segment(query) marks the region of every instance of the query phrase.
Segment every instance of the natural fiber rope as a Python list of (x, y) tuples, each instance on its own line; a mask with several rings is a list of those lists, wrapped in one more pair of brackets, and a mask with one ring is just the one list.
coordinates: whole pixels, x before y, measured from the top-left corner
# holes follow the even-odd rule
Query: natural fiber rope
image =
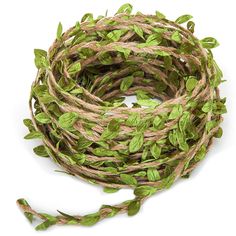
[[(224, 101), (219, 95), (218, 86), (221, 81), (221, 72), (213, 59), (210, 49), (217, 45), (217, 41), (212, 38), (198, 39), (193, 35), (194, 23), (188, 20), (192, 17), (186, 14), (174, 22), (167, 19), (158, 11), (156, 15), (130, 14), (132, 7), (129, 3), (121, 7), (114, 17), (99, 17), (94, 20), (90, 14), (85, 15), (82, 21), (62, 34), (62, 27), (59, 23), (57, 38), (47, 53), (42, 50), (35, 50), (35, 63), (39, 69), (36, 79), (33, 84), (30, 99), (31, 120), (23, 120), (31, 132), (24, 138), (42, 138), (43, 146), (36, 147), (33, 151), (42, 156), (49, 156), (68, 173), (104, 187), (106, 192), (114, 192), (119, 189), (127, 187), (134, 188), (135, 198), (113, 206), (103, 205), (98, 212), (83, 216), (79, 215), (71, 216), (59, 211), (60, 215), (52, 216), (34, 211), (24, 199), (19, 199), (18, 203), (30, 221), (35, 217), (45, 221), (35, 228), (41, 230), (55, 224), (71, 224), (92, 225), (105, 218), (126, 212), (130, 215), (136, 214), (144, 200), (158, 191), (169, 187), (180, 177), (187, 177), (205, 155), (212, 141), (213, 136), (221, 137), (219, 125), (222, 120), (221, 114), (225, 112)], [(122, 97), (137, 94), (137, 103), (131, 108), (124, 105)], [(187, 21), (187, 30), (179, 25)], [(160, 105), (154, 98), (161, 100)]]

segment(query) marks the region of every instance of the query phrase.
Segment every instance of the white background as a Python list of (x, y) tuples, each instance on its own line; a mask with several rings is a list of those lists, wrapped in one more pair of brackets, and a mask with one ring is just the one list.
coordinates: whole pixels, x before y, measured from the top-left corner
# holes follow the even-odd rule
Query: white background
[(153, 13), (157, 10), (161, 11), (170, 19), (175, 20), (178, 16), (188, 13), (194, 16), (194, 20), (196, 24), (196, 35), (200, 38), (211, 36), (217, 38), (221, 45), (213, 51), (216, 59), (224, 73), (224, 78), (228, 81), (221, 85), (222, 97), (227, 96), (227, 104), (228, 112), (222, 125), (224, 132), (222, 139), (215, 141), (207, 157), (193, 173), (189, 179), (179, 181), (169, 190), (156, 195), (145, 202), (139, 214), (133, 217), (122, 215), (101, 222), (92, 228), (76, 226), (54, 227), (44, 232), (36, 232), (19, 210), (15, 203), (17, 198), (25, 197), (33, 208), (53, 214), (59, 209), (70, 214), (77, 213), (86, 214), (95, 211), (103, 204), (114, 204), (133, 197), (131, 190), (123, 190), (111, 195), (102, 192), (102, 188), (91, 185), (82, 181), (54, 171), (59, 168), (49, 160), (35, 156), (32, 150), (39, 142), (23, 140), (23, 136), (28, 132), (22, 123), (22, 119), (30, 116), (27, 103), (31, 84), (36, 73), (34, 62), (33, 48), (47, 49), (55, 37), (57, 25), (60, 20), (65, 30), (71, 26), (87, 12), (93, 12), (95, 16), (102, 14), (108, 9), (108, 15), (114, 14), (121, 4), (127, 2), (122, 0), (57, 0), (53, 1), (43, 0), (38, 1), (26, 0), (0, 0), (0, 102), (0, 141), (1, 146), (0, 181), (0, 235), (37, 235), (41, 234), (54, 236), (97, 235), (109, 236), (124, 235), (153, 235), (197, 236), (202, 235), (236, 235), (235, 221), (236, 217), (236, 194), (235, 189), (236, 157), (235, 152), (236, 128), (236, 84), (235, 71), (236, 67), (235, 48), (236, 32), (235, 28), (236, 18), (234, 1), (226, 0), (143, 0), (129, 1), (134, 7), (134, 11), (141, 11), (145, 13)]

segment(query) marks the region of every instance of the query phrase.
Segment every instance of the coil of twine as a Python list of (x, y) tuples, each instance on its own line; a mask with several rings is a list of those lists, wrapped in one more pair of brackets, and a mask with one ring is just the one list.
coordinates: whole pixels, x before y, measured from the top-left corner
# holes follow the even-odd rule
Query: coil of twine
[[(42, 138), (43, 144), (33, 149), (35, 153), (44, 157), (50, 157), (68, 173), (104, 187), (105, 192), (115, 192), (122, 188), (129, 187), (134, 189), (135, 198), (116, 205), (104, 205), (95, 213), (84, 215), (69, 215), (62, 212), (55, 216), (34, 211), (24, 198), (17, 201), (27, 218), (32, 221), (36, 218), (43, 220), (35, 229), (42, 230), (56, 224), (77, 224), (90, 226), (105, 218), (126, 212), (130, 217), (138, 212), (143, 201), (160, 190), (168, 188), (180, 177), (188, 177), (190, 173), (204, 157), (213, 139), (222, 135), (222, 130), (219, 126), (222, 120), (221, 114), (226, 113), (225, 100), (220, 98), (218, 86), (222, 81), (222, 73), (213, 58), (211, 49), (219, 45), (214, 38), (209, 37), (199, 40), (193, 35), (194, 25), (190, 15), (183, 15), (174, 22), (166, 19), (164, 15), (157, 11), (155, 15), (145, 15), (141, 13), (131, 14), (132, 6), (125, 3), (113, 17), (101, 16), (95, 19), (91, 14), (85, 14), (81, 21), (63, 33), (61, 22), (58, 26), (57, 38), (48, 52), (35, 48), (35, 63), (38, 69), (38, 73), (31, 90), (30, 101), (31, 119), (23, 120), (30, 132), (25, 139)], [(136, 94), (137, 100), (131, 108), (125, 104), (124, 98)], [(181, 27), (182, 23), (187, 23), (187, 28)]]

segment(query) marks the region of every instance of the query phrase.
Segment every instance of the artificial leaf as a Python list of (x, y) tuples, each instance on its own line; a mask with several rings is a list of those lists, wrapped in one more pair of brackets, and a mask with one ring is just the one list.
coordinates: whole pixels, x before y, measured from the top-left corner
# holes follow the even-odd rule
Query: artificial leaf
[(120, 86), (120, 90), (123, 92), (127, 91), (131, 86), (133, 82), (134, 78), (133, 76), (128, 76), (124, 78), (123, 78), (121, 83)]
[(129, 151), (132, 153), (136, 152), (140, 150), (142, 146), (144, 141), (144, 137), (143, 133), (139, 133), (135, 135), (131, 140), (129, 144)]
[(129, 56), (131, 52), (131, 50), (127, 48), (124, 48), (120, 46), (116, 46), (115, 48), (118, 52), (123, 53), (124, 57), (126, 58), (124, 59), (128, 59)]
[(155, 187), (149, 186), (139, 186), (135, 188), (134, 193), (136, 196), (140, 197), (144, 197), (153, 195), (157, 190)]
[(156, 17), (160, 20), (165, 19), (165, 15), (158, 11), (156, 11)]
[(72, 75), (76, 74), (77, 73), (81, 70), (81, 66), (80, 62), (76, 62), (76, 63), (70, 65), (69, 70), (68, 68), (68, 73)]
[(47, 150), (44, 145), (39, 145), (41, 146), (38, 146), (33, 149), (34, 153), (38, 155), (38, 156), (45, 157), (49, 157)]
[(183, 15), (179, 17), (174, 21), (179, 24), (180, 24), (184, 23), (188, 21), (192, 18), (194, 18), (190, 15), (186, 15), (188, 14), (184, 15)]
[(129, 203), (128, 208), (128, 216), (132, 216), (137, 214), (139, 212), (141, 204), (139, 200), (133, 200)]
[(130, 14), (132, 12), (132, 8), (133, 8), (131, 4), (127, 3), (125, 4), (123, 4), (118, 10), (116, 14), (123, 13)]
[(141, 118), (140, 117), (140, 113), (137, 113), (133, 112), (129, 115), (128, 119), (127, 119), (125, 124), (129, 126), (137, 126), (140, 122)]
[(170, 114), (169, 115), (169, 120), (175, 119), (182, 115), (183, 111), (183, 108), (181, 104), (177, 104), (175, 105), (174, 105), (172, 110)]
[(135, 33), (141, 37), (143, 39), (144, 39), (143, 32), (142, 28), (136, 25), (134, 25), (133, 28)]
[(74, 112), (69, 112), (65, 113), (59, 117), (58, 123), (61, 128), (67, 129), (73, 127), (74, 123), (78, 120), (79, 116), (78, 113)]
[(219, 46), (219, 45), (218, 41), (214, 38), (210, 37), (207, 37), (201, 40), (200, 41), (201, 44), (203, 48), (210, 49), (214, 48), (218, 46)]
[(100, 217), (101, 216), (97, 213), (92, 213), (94, 214), (89, 214), (82, 217), (80, 221), (80, 224), (84, 226), (91, 226), (95, 224), (99, 221)]
[(172, 33), (174, 34), (171, 35), (171, 39), (175, 41), (176, 42), (181, 43), (181, 36), (179, 32), (180, 31), (176, 31)]
[(186, 87), (187, 91), (191, 92), (196, 86), (198, 84), (198, 80), (193, 77), (189, 78), (186, 82)]
[(123, 35), (125, 31), (123, 30), (114, 30), (112, 31), (107, 34), (107, 37), (113, 41), (114, 42), (118, 41), (122, 35)]
[(158, 159), (160, 157), (161, 151), (161, 147), (157, 144), (156, 143), (152, 145), (150, 149), (152, 156), (156, 159)]
[(156, 168), (148, 168), (147, 172), (147, 176), (148, 180), (152, 182), (156, 181), (160, 179), (160, 175)]
[(36, 120), (41, 123), (44, 124), (50, 123), (51, 121), (50, 117), (45, 113), (43, 112), (39, 113), (35, 116), (35, 118)]
[(34, 53), (35, 57), (34, 61), (37, 68), (40, 69), (40, 68), (45, 69), (49, 68), (49, 62), (47, 58), (47, 52), (41, 49), (34, 49)]
[(57, 30), (57, 40), (61, 39), (62, 34), (63, 30), (63, 28), (61, 22), (59, 22)]
[(104, 187), (103, 191), (107, 193), (114, 193), (120, 190), (118, 189), (120, 188), (118, 188)]
[(132, 175), (126, 174), (120, 174), (121, 181), (126, 184), (128, 185), (135, 186), (137, 185), (137, 180)]
[(43, 136), (41, 132), (37, 131), (32, 131), (23, 138), (27, 139), (31, 139), (42, 138)]

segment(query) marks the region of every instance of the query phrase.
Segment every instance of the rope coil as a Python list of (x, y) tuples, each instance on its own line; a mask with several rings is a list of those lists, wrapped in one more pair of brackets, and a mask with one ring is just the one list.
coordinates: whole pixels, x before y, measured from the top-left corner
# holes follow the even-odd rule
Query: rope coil
[[(35, 48), (35, 63), (38, 69), (38, 73), (31, 90), (30, 101), (31, 120), (25, 118), (24, 123), (29, 129), (30, 133), (24, 137), (28, 139), (41, 138), (44, 144), (33, 149), (35, 153), (44, 157), (50, 157), (68, 173), (104, 187), (105, 192), (115, 192), (122, 188), (129, 187), (134, 189), (135, 198), (113, 206), (103, 205), (98, 212), (82, 216), (78, 215), (72, 216), (59, 211), (59, 215), (54, 216), (34, 211), (24, 198), (17, 201), (27, 218), (32, 222), (35, 217), (44, 221), (35, 228), (40, 231), (56, 224), (78, 224), (90, 226), (105, 218), (127, 212), (130, 217), (138, 212), (143, 201), (160, 190), (168, 188), (180, 177), (188, 177), (190, 173), (204, 157), (212, 142), (212, 137), (221, 137), (223, 131), (219, 126), (222, 120), (221, 114), (226, 113), (225, 100), (220, 98), (218, 86), (222, 81), (222, 73), (213, 58), (211, 49), (219, 45), (214, 38), (208, 37), (200, 41), (193, 35), (194, 25), (190, 15), (183, 15), (174, 22), (166, 19), (159, 11), (155, 15), (131, 14), (132, 6), (125, 3), (113, 17), (102, 16), (94, 19), (92, 14), (87, 14), (73, 27), (62, 34), (62, 24), (58, 25), (57, 38), (48, 52)], [(137, 101), (129, 108), (124, 102), (125, 96), (136, 95)], [(179, 25), (187, 21), (187, 29)]]

